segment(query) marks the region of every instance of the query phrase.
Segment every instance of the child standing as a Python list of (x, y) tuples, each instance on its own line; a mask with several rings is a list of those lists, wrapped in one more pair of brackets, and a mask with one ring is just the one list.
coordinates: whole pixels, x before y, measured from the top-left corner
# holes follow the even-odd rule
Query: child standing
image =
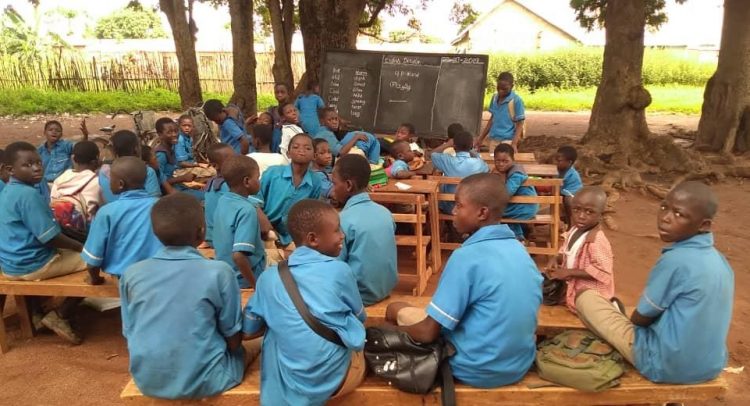
[[(79, 255), (82, 249), (82, 244), (64, 235), (54, 218), (47, 203), (34, 186), (44, 180), (44, 169), (41, 157), (34, 146), (25, 142), (14, 142), (6, 148), (4, 165), (11, 176), (9, 182), (0, 194), (0, 236), (3, 242), (0, 246), (0, 267), (4, 276), (11, 280), (38, 281), (85, 270), (86, 266)], [(41, 317), (41, 308), (35, 300), (32, 307), (35, 326), (40, 322), (61, 337), (74, 344), (80, 344), (82, 340), (70, 325), (68, 320), (80, 302), (81, 298), (66, 298), (61, 307)]]
[(289, 151), (288, 155), (291, 161), (291, 165), (268, 167), (261, 182), (260, 196), (265, 203), (264, 212), (278, 234), (282, 245), (287, 246), (292, 242), (287, 226), (287, 216), (292, 205), (300, 200), (308, 198), (317, 199), (321, 197), (321, 180), (309, 167), (314, 158), (313, 142), (311, 137), (305, 133), (300, 133), (291, 138)]
[(345, 155), (337, 161), (333, 174), (333, 198), (344, 206), (340, 214), (342, 230), (344, 234), (344, 245), (339, 259), (347, 263), (354, 273), (362, 300), (365, 305), (371, 305), (380, 301), (388, 296), (398, 281), (397, 258), (395, 235), (395, 225), (392, 214), (384, 207), (372, 201), (367, 192), (371, 169), (366, 159), (357, 155)]
[[(261, 405), (323, 405), (332, 397), (342, 396), (354, 390), (363, 381), (366, 369), (362, 352), (365, 338), (364, 322), (366, 315), (352, 271), (346, 264), (336, 259), (342, 248), (343, 236), (336, 211), (324, 202), (306, 199), (295, 204), (289, 212), (289, 230), (298, 248), (289, 257), (288, 264), (289, 270), (309, 311), (323, 324), (335, 331), (344, 345), (335, 344), (320, 336), (310, 329), (297, 310), (283, 284), (277, 267), (269, 267), (259, 278), (255, 294), (251, 298), (244, 311), (243, 333), (248, 337), (255, 337), (265, 333), (261, 368), (264, 377), (261, 381)], [(308, 350), (299, 351), (302, 343)]]
[(325, 104), (323, 100), (319, 95), (319, 87), (317, 83), (313, 81), (308, 81), (306, 91), (298, 96), (294, 104), (300, 115), (300, 122), (303, 130), (309, 134), (316, 134), (319, 128), (318, 109), (324, 108)]
[[(137, 136), (132, 131), (122, 130), (114, 133), (111, 138), (112, 147), (115, 158), (127, 157), (132, 156), (137, 157), (141, 157), (141, 146)], [(149, 166), (147, 172), (145, 187), (146, 192), (151, 196), (156, 197), (161, 197), (163, 186), (168, 192), (172, 191), (172, 187), (167, 183), (162, 184), (159, 179), (156, 170)], [(119, 196), (112, 193), (110, 185), (110, 164), (105, 164), (100, 168), (98, 180), (103, 199), (103, 204), (115, 201)]]
[[(447, 177), (458, 177), (463, 178), (472, 174), (489, 172), (489, 168), (482, 158), (472, 156), (470, 152), (473, 144), (473, 136), (469, 133), (465, 131), (459, 133), (454, 137), (436, 148), (426, 156), (432, 161), (434, 168), (440, 171)], [(451, 213), (454, 206), (452, 202), (440, 202), (440, 210), (444, 213)], [(441, 188), (442, 193), (454, 193), (456, 186), (452, 185), (443, 185)], [(455, 148), (455, 156), (449, 155), (443, 152), (449, 148)]]
[(553, 258), (548, 265), (547, 274), (552, 279), (565, 280), (567, 285), (565, 303), (570, 310), (576, 312), (575, 299), (578, 293), (588, 289), (593, 289), (603, 297), (611, 300), (614, 296), (614, 278), (613, 267), (614, 259), (610, 244), (599, 224), (606, 205), (606, 194), (600, 187), (583, 187), (573, 199), (572, 204), (572, 228), (565, 234), (565, 241), (560, 250), (560, 254), (557, 258)]
[(296, 107), (291, 103), (287, 103), (279, 107), (282, 116), (281, 119), (281, 140), (279, 148), (281, 154), (288, 157), (291, 139), (296, 135), (304, 132), (302, 128), (299, 125), (299, 113)]
[(245, 154), (249, 153), (250, 146), (251, 142), (244, 129), (243, 124), (234, 117), (227, 113), (224, 106), (219, 100), (212, 99), (205, 102), (203, 106), (204, 113), (208, 119), (216, 123), (220, 129), (220, 138), (221, 142), (229, 145), (234, 149), (236, 154)]
[(657, 221), (660, 238), (671, 245), (662, 249), (662, 254), (650, 274), (644, 291), (630, 319), (611, 305), (610, 301), (591, 290), (582, 291), (575, 300), (579, 316), (588, 328), (608, 342), (646, 378), (655, 382), (694, 384), (712, 379), (720, 374), (728, 360), (727, 339), (732, 313), (734, 290), (734, 273), (724, 257), (715, 247), (711, 228), (718, 204), (715, 196), (709, 187), (699, 182), (683, 182), (670, 191), (660, 206)]
[(409, 179), (417, 174), (409, 168), (409, 163), (413, 161), (415, 157), (414, 153), (411, 149), (408, 142), (404, 141), (396, 141), (391, 146), (391, 151), (395, 161), (386, 169), (386, 173), (392, 178), (399, 179)]
[[(79, 141), (73, 148), (73, 156), (74, 166), (61, 174), (53, 183), (50, 194), (53, 213), (60, 224), (64, 227), (70, 227), (72, 232), (80, 233), (81, 241), (85, 240), (88, 227), (102, 202), (101, 192), (98, 180), (99, 156), (99, 150), (96, 144), (90, 141)], [(55, 211), (56, 202), (63, 201), (63, 206), (71, 205), (76, 212), (64, 217), (74, 224), (66, 224), (60, 220), (64, 219)]]
[(489, 110), (491, 117), (475, 144), (476, 151), (478, 151), (489, 134), (489, 150), (493, 152), (497, 144), (504, 143), (508, 144), (516, 151), (518, 144), (523, 136), (525, 127), (525, 110), (523, 100), (513, 90), (514, 80), (513, 75), (509, 72), (503, 72), (498, 75), (497, 82), (497, 93), (493, 95), (490, 103)]
[[(41, 157), (44, 168), (44, 180), (51, 188), (51, 183), (61, 174), (66, 170), (72, 168), (72, 162), (71, 157), (74, 144), (71, 141), (62, 139), (63, 131), (61, 123), (56, 120), (50, 120), (45, 123), (44, 128), (45, 142), (36, 149)], [(85, 134), (83, 140), (88, 140)]]
[(221, 174), (223, 163), (236, 154), (229, 144), (218, 143), (210, 146), (207, 152), (207, 155), (211, 165), (216, 171), (217, 175), (207, 181), (204, 191), (204, 212), (206, 228), (205, 237), (205, 242), (212, 246), (213, 236), (213, 227), (214, 215), (219, 199), (225, 192), (229, 191), (229, 187)]
[[(507, 225), (500, 224), (509, 197), (499, 177), (489, 174), (475, 174), (463, 179), (457, 188), (454, 212), (454, 226), (459, 233), (472, 234), (450, 257), (439, 280), (436, 292), (426, 310), (414, 308), (403, 302), (391, 303), (386, 310), (386, 320), (396, 323), (417, 342), (428, 343), (435, 341), (442, 332), (458, 351), (449, 360), (455, 378), (471, 386), (489, 388), (509, 385), (522, 379), (534, 361), (538, 310), (541, 303), (541, 289), (542, 277), (525, 249), (514, 237)], [(492, 257), (490, 261), (487, 257), (489, 252)]]
[[(498, 144), (494, 151), (494, 157), (496, 173), (503, 177), (509, 196), (537, 196), (536, 192), (534, 188), (530, 186), (523, 186), (523, 183), (529, 178), (522, 166), (514, 163), (514, 149), (509, 144)], [(503, 217), (507, 218), (528, 220), (534, 218), (538, 210), (538, 204), (508, 203)], [(509, 226), (519, 240), (524, 240), (524, 230), (520, 223), (509, 224)]]
[(254, 152), (247, 155), (258, 163), (259, 169), (259, 175), (262, 180), (263, 174), (268, 167), (276, 165), (285, 165), (289, 163), (288, 158), (280, 153), (275, 153), (271, 151), (271, 146), (273, 142), (273, 128), (271, 125), (257, 124), (252, 127)]
[(224, 262), (231, 266), (235, 274), (240, 288), (254, 288), (257, 278), (265, 268), (266, 257), (257, 214), (255, 206), (248, 200), (248, 196), (256, 194), (260, 188), (258, 176), (258, 164), (248, 156), (232, 156), (223, 163), (221, 173), (229, 187), (229, 191), (225, 193), (219, 198), (214, 215), (213, 244), (216, 250), (216, 259)]
[(324, 139), (319, 138), (313, 140), (314, 155), (314, 159), (312, 163), (312, 170), (321, 178), (321, 196), (325, 198), (330, 198), (332, 186), (331, 173), (332, 156), (328, 142)]
[(160, 250), (151, 258), (130, 266), (125, 272), (120, 283), (121, 309), (124, 335), (127, 341), (130, 358), (130, 371), (138, 388), (146, 396), (171, 399), (197, 399), (219, 394), (239, 384), (247, 366), (257, 354), (257, 350), (246, 352), (241, 343), (242, 320), (239, 288), (230, 267), (222, 262), (205, 259), (195, 248), (204, 239), (204, 226), (200, 202), (189, 194), (177, 193), (160, 199), (151, 210), (153, 231), (165, 247)]
[(177, 165), (175, 153), (175, 146), (177, 142), (177, 125), (173, 120), (167, 117), (162, 117), (156, 121), (155, 127), (161, 143), (154, 149), (157, 161), (159, 162), (160, 174), (166, 181), (170, 185), (177, 191), (185, 192), (194, 196), (200, 200), (204, 199), (204, 193), (198, 190), (194, 190), (187, 187), (183, 182), (192, 182), (195, 178), (195, 173), (188, 173), (178, 176), (174, 176)]

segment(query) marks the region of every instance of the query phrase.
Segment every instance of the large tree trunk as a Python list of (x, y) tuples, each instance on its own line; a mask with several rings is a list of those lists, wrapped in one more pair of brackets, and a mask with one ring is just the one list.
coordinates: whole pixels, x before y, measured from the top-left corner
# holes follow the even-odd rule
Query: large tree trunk
[(742, 153), (750, 150), (750, 8), (745, 0), (724, 0), (724, 17), (720, 52), (716, 71), (706, 85), (696, 144), (698, 148), (727, 153), (731, 152)]
[(161, 9), (167, 17), (170, 25), (175, 44), (176, 54), (179, 66), (179, 91), (181, 103), (183, 109), (198, 105), (202, 102), (202, 93), (199, 78), (199, 73), (195, 47), (195, 38), (190, 28), (184, 0), (160, 0), (159, 4)]
[(272, 71), (275, 82), (285, 84), (290, 91), (294, 88), (294, 80), (291, 62), (292, 58), (291, 45), (295, 27), (293, 19), (294, 15), (294, 0), (267, 0), (267, 5), (269, 10), (274, 43), (274, 60)]
[(253, 26), (253, 0), (229, 0), (229, 5), (233, 50), (233, 77), (234, 93), (229, 101), (240, 107), (246, 118), (257, 113), (257, 95), (255, 70), (256, 66), (256, 61), (254, 49)]

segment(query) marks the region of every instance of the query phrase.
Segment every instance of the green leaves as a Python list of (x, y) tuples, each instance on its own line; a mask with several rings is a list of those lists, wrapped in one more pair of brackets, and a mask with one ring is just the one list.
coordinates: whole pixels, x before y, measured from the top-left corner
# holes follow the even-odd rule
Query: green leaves
[(94, 31), (97, 38), (102, 39), (137, 39), (160, 38), (167, 38), (166, 32), (162, 26), (161, 20), (154, 10), (146, 8), (128, 5), (128, 6), (98, 20)]

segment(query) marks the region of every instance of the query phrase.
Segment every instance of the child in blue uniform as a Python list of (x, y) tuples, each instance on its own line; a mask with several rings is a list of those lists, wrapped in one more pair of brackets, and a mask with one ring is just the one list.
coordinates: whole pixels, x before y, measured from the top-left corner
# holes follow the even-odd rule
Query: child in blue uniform
[[(61, 123), (56, 120), (50, 120), (45, 123), (44, 128), (45, 142), (36, 149), (41, 157), (44, 168), (44, 180), (51, 188), (51, 183), (61, 174), (66, 170), (72, 168), (72, 152), (74, 143), (68, 140), (62, 139), (63, 131)], [(86, 135), (83, 140), (87, 140)]]
[(387, 297), (398, 281), (397, 257), (395, 234), (395, 225), (392, 214), (384, 207), (372, 201), (367, 192), (371, 169), (366, 159), (357, 155), (345, 155), (337, 161), (333, 174), (333, 198), (344, 207), (340, 214), (342, 230), (345, 236), (344, 246), (339, 259), (348, 263), (354, 273), (363, 302), (367, 305), (375, 304)]
[(716, 197), (707, 185), (697, 182), (684, 182), (672, 189), (661, 204), (657, 218), (657, 226), (661, 240), (672, 244), (662, 249), (661, 256), (651, 271), (644, 291), (635, 310), (630, 318), (614, 308), (609, 301), (592, 290), (581, 291), (576, 300), (578, 313), (582, 320), (593, 332), (607, 341), (646, 378), (655, 382), (690, 384), (711, 380), (720, 374), (728, 360), (727, 339), (732, 313), (734, 290), (734, 273), (724, 256), (715, 248), (711, 228), (718, 206)]
[(282, 134), (282, 127), (283, 123), (281, 111), (281, 106), (291, 102), (289, 90), (286, 84), (282, 83), (276, 83), (274, 86), (274, 96), (278, 105), (269, 107), (266, 113), (270, 115), (271, 119), (271, 123), (264, 122), (263, 114), (259, 115), (259, 124), (268, 124), (272, 125), (274, 129), (273, 134), (273, 141), (271, 145), (271, 151), (275, 153), (281, 153), (280, 149)]
[(218, 143), (210, 146), (207, 153), (210, 164), (216, 171), (217, 175), (208, 180), (204, 189), (204, 213), (206, 226), (205, 241), (209, 246), (213, 246), (213, 225), (214, 215), (217, 205), (219, 199), (225, 192), (229, 191), (229, 187), (221, 174), (221, 169), (224, 161), (235, 155), (234, 151), (228, 144)]
[(251, 141), (245, 131), (244, 126), (237, 118), (227, 113), (224, 106), (219, 100), (212, 99), (205, 102), (203, 106), (204, 113), (208, 119), (216, 123), (220, 129), (220, 138), (221, 142), (229, 145), (234, 149), (237, 154), (246, 154), (250, 152)]
[(126, 268), (120, 283), (121, 311), (124, 335), (127, 341), (130, 363), (129, 371), (141, 392), (147, 396), (171, 399), (197, 399), (219, 394), (241, 383), (246, 365), (258, 354), (256, 349), (241, 346), (241, 333), (242, 321), (239, 288), (231, 268), (223, 262), (205, 259), (195, 248), (204, 239), (204, 226), (200, 202), (192, 196), (182, 193), (175, 193), (159, 200), (152, 208), (152, 223), (154, 232), (165, 247), (151, 258)]
[(151, 209), (158, 199), (148, 194), (144, 189), (147, 173), (146, 163), (136, 157), (121, 157), (112, 162), (110, 173), (110, 185), (112, 193), (119, 196), (118, 200), (102, 207), (97, 214), (92, 224), (81, 255), (88, 267), (90, 284), (95, 285), (105, 282), (99, 274), (102, 269), (108, 274), (120, 277), (127, 267), (137, 262), (151, 257), (163, 246), (153, 233), (151, 221)]
[[(521, 186), (529, 178), (522, 166), (514, 163), (514, 150), (509, 144), (498, 144), (494, 151), (495, 172), (503, 177), (509, 196), (536, 196), (536, 190), (530, 186)], [(503, 218), (522, 219), (534, 219), (538, 210), (538, 204), (508, 203)], [(509, 226), (519, 240), (525, 240), (524, 229), (519, 223), (509, 224)]]
[(321, 197), (321, 178), (310, 169), (310, 164), (314, 158), (313, 142), (311, 137), (305, 133), (300, 133), (291, 138), (288, 156), (291, 161), (290, 165), (283, 165), (269, 167), (266, 171), (261, 182), (260, 196), (265, 203), (263, 210), (279, 237), (281, 245), (288, 246), (293, 242), (288, 230), (287, 217), (289, 210), (294, 203), (307, 198), (317, 199)]
[(351, 131), (344, 134), (340, 140), (338, 138), (335, 132), (339, 131), (341, 122), (338, 114), (334, 108), (327, 107), (319, 110), (320, 127), (314, 135), (316, 139), (321, 138), (328, 141), (332, 154), (335, 157), (348, 154), (355, 146), (364, 153), (366, 158), (373, 164), (377, 164), (380, 158), (380, 144), (377, 138), (373, 134), (362, 131)]
[(306, 91), (298, 96), (294, 104), (300, 114), (300, 122), (303, 130), (309, 134), (316, 134), (319, 128), (318, 110), (326, 106), (323, 100), (319, 95), (319, 87), (317, 83), (313, 81), (308, 81)]
[(456, 347), (456, 354), (449, 359), (454, 377), (471, 386), (489, 388), (509, 385), (522, 379), (533, 363), (535, 354), (537, 315), (542, 299), (541, 291), (542, 277), (526, 250), (506, 225), (500, 223), (509, 197), (500, 178), (491, 174), (475, 174), (463, 179), (459, 185), (456, 194), (454, 226), (460, 234), (472, 234), (450, 257), (441, 276), (435, 293), (426, 311), (401, 302), (390, 304), (386, 311), (386, 319), (397, 324), (416, 341), (426, 343), (434, 342), (441, 333)]
[(5, 160), (5, 154), (4, 150), (0, 149), (0, 193), (9, 181), (10, 176), (6, 165), (4, 164)]
[(577, 159), (577, 152), (575, 148), (571, 146), (562, 146), (557, 151), (555, 158), (556, 164), (558, 169), (559, 177), (563, 179), (563, 183), (561, 191), (563, 198), (566, 219), (566, 223), (570, 223), (570, 219), (572, 215), (571, 210), (572, 199), (575, 195), (583, 186), (580, 175), (574, 166)]
[[(141, 157), (141, 146), (138, 138), (132, 131), (126, 130), (122, 130), (114, 133), (111, 138), (112, 149), (115, 159), (122, 157), (127, 157), (132, 156), (137, 157)], [(161, 197), (162, 193), (162, 187), (168, 193), (174, 190), (167, 182), (162, 183), (159, 178), (155, 169), (148, 165), (146, 181), (144, 188), (149, 195), (155, 197)], [(103, 204), (109, 203), (116, 200), (120, 197), (112, 193), (110, 185), (110, 176), (111, 164), (103, 164), (99, 170), (99, 184), (103, 199)]]
[[(41, 158), (33, 145), (25, 142), (14, 142), (6, 148), (4, 165), (10, 176), (9, 182), (0, 193), (0, 238), (3, 242), (0, 246), (0, 268), (7, 279), (14, 280), (37, 281), (82, 271), (87, 268), (79, 255), (82, 249), (82, 244), (64, 235), (59, 225), (54, 219), (48, 204), (40, 194), (35, 185), (44, 181), (44, 169)], [(61, 307), (41, 317), (41, 307), (37, 299), (31, 302), (33, 322), (38, 329), (42, 324), (52, 330), (61, 337), (74, 344), (79, 344), (82, 340), (69, 324), (68, 320), (80, 302), (80, 298), (66, 298)]]
[(224, 193), (219, 199), (214, 214), (213, 244), (216, 251), (216, 259), (224, 262), (231, 266), (238, 281), (240, 288), (253, 288), (257, 278), (265, 268), (266, 258), (258, 217), (255, 206), (248, 200), (248, 196), (256, 194), (260, 188), (258, 176), (259, 172), (257, 164), (253, 159), (246, 156), (239, 155), (228, 158), (222, 165), (221, 174), (229, 187), (229, 191)]
[(319, 175), (321, 182), (321, 196), (327, 199), (331, 197), (332, 182), (331, 177), (331, 165), (333, 160), (329, 145), (325, 139), (318, 138), (313, 140), (314, 154), (314, 159), (312, 163), (312, 171)]
[(331, 150), (340, 142), (334, 131), (338, 131), (340, 124), (340, 118), (335, 108), (331, 107), (325, 107), (318, 110), (318, 115), (320, 123), (319, 129), (316, 133), (312, 134), (314, 139), (322, 139), (327, 141)]
[(179, 176), (174, 176), (177, 165), (177, 161), (175, 153), (175, 146), (177, 143), (177, 136), (178, 132), (177, 125), (173, 120), (167, 117), (162, 117), (156, 121), (155, 126), (158, 135), (160, 139), (160, 143), (154, 150), (160, 169), (161, 177), (176, 190), (190, 194), (203, 201), (204, 193), (199, 190), (193, 190), (184, 185), (185, 182), (192, 182), (195, 178), (195, 174), (191, 173), (186, 173)]
[[(458, 177), (463, 178), (472, 174), (489, 172), (489, 167), (480, 157), (472, 156), (471, 151), (473, 143), (473, 136), (468, 132), (462, 131), (426, 155), (432, 161), (434, 168), (442, 172), (446, 177)], [(440, 210), (444, 213), (451, 213), (453, 209), (453, 202), (440, 202)], [(455, 185), (443, 185), (440, 190), (444, 193), (455, 193)], [(443, 152), (449, 148), (455, 149), (455, 156)]]
[(416, 173), (410, 169), (409, 164), (415, 158), (415, 154), (411, 149), (409, 143), (405, 141), (396, 141), (391, 146), (391, 152), (395, 161), (386, 169), (386, 173), (392, 178), (399, 179), (407, 179), (416, 175)]
[[(248, 339), (264, 334), (261, 362), (261, 405), (323, 405), (333, 396), (342, 396), (354, 390), (364, 379), (365, 371), (364, 357), (361, 352), (364, 346), (365, 334), (364, 322), (366, 315), (353, 273), (347, 264), (336, 259), (342, 248), (343, 238), (337, 212), (325, 202), (307, 199), (294, 204), (289, 213), (289, 227), (297, 248), (289, 257), (288, 266), (303, 299), (313, 316), (337, 333), (344, 345), (335, 344), (318, 335), (308, 327), (293, 304), (282, 282), (277, 267), (269, 267), (258, 279), (256, 291), (244, 310), (243, 332)], [(303, 344), (305, 351), (299, 350)]]
[(509, 144), (516, 151), (518, 144), (523, 136), (525, 128), (525, 109), (523, 101), (513, 90), (514, 80), (513, 75), (509, 72), (503, 72), (498, 75), (497, 82), (497, 92), (492, 97), (489, 109), (491, 117), (475, 144), (476, 149), (478, 152), (485, 139), (489, 134), (489, 150), (493, 151), (498, 144), (503, 143)]

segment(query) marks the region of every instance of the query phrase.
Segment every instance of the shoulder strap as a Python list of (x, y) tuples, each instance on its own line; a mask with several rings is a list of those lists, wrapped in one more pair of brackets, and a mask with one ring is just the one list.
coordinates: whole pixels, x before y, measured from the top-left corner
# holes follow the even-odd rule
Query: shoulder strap
[(323, 338), (337, 345), (344, 346), (340, 337), (335, 331), (324, 325), (311, 314), (301, 295), (290, 271), (287, 260), (279, 262), (278, 267), (280, 276), (285, 288), (297, 310), (307, 325), (317, 334)]

